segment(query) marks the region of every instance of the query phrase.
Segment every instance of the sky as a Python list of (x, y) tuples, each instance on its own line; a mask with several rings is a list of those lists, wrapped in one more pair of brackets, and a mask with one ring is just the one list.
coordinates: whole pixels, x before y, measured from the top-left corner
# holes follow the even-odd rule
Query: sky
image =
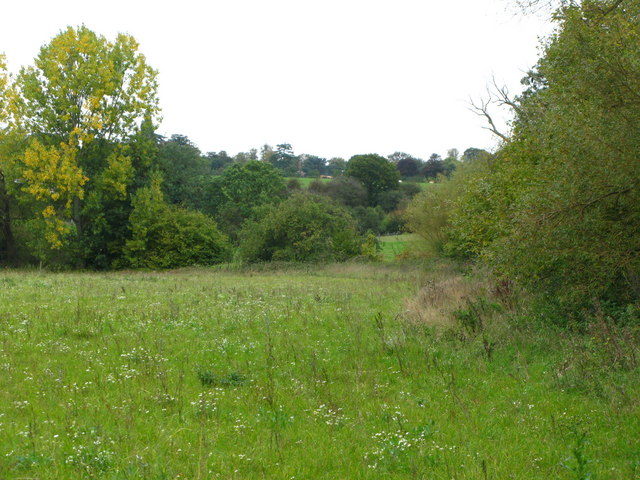
[[(307, 153), (329, 158), (368, 153), (388, 155), (399, 150), (426, 159), (434, 152), (444, 156), (451, 147), (463, 152), (468, 147), (495, 149), (497, 141), (469, 107), (470, 99), (484, 99), (492, 78), (515, 94), (520, 91), (520, 80), (538, 59), (540, 42), (553, 28), (542, 15), (522, 15), (511, 0), (468, 0), (446, 1), (414, 0), (184, 0), (180, 1), (114, 0), (107, 2), (88, 0), (7, 1), (3, 8), (0, 30), (0, 52), (5, 52), (11, 72), (32, 63), (40, 48), (65, 27), (83, 25), (112, 40), (120, 31), (134, 36), (149, 64), (159, 71), (159, 95), (163, 118), (157, 132), (163, 135), (180, 134), (188, 136), (203, 152), (225, 150), (231, 155), (267, 144), (290, 143), (296, 154)], [(495, 112), (496, 119), (506, 130), (507, 113)]]

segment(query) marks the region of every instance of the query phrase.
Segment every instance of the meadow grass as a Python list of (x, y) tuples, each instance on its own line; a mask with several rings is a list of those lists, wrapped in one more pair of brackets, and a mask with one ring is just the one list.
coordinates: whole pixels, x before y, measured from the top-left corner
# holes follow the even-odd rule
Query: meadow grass
[(0, 479), (178, 479), (236, 478), (311, 479), (423, 478), (434, 479), (632, 479), (640, 475), (640, 386), (637, 367), (613, 368), (593, 337), (556, 332), (508, 315), (510, 307), (487, 294), (487, 283), (448, 267), (426, 271), (406, 266), (349, 264), (273, 271), (189, 269), (163, 273), (50, 273), (19, 271), (0, 271)]
[(402, 256), (408, 250), (414, 251), (419, 250), (418, 243), (422, 240), (415, 234), (406, 233), (408, 234), (386, 235), (379, 237), (383, 262), (392, 262), (396, 260), (398, 256)]
[(302, 188), (307, 189), (309, 188), (310, 184), (314, 182), (319, 180), (320, 182), (325, 183), (331, 182), (331, 179), (326, 178), (312, 177), (285, 177), (285, 181), (289, 181), (294, 179), (298, 181), (300, 184)]

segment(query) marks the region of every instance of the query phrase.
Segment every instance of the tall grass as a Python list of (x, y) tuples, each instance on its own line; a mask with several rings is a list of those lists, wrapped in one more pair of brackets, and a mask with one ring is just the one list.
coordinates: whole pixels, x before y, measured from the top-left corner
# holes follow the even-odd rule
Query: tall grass
[[(192, 269), (163, 273), (58, 274), (5, 271), (0, 274), (0, 478), (76, 479), (337, 478), (529, 479), (534, 478), (638, 478), (640, 458), (639, 371), (631, 364), (611, 366), (600, 344), (583, 335), (557, 334), (515, 315), (488, 282), (461, 277), (456, 268), (442, 268), (427, 272), (406, 266), (374, 266), (346, 264), (306, 270), (264, 271), (233, 271)], [(632, 339), (618, 348), (629, 353)]]

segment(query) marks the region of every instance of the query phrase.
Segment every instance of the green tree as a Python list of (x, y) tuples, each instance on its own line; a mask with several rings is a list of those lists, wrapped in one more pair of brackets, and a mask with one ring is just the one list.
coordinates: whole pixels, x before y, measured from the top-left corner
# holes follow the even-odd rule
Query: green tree
[[(452, 174), (451, 178), (439, 177), (436, 182), (428, 184), (425, 189), (414, 195), (404, 214), (408, 229), (422, 237), (428, 255), (439, 255), (467, 256), (479, 253), (475, 243), (492, 236), (486, 231), (489, 223), (496, 221), (495, 216), (487, 215), (486, 180), (489, 164), (480, 160), (464, 163)], [(464, 214), (464, 229), (455, 229), (452, 225), (452, 216), (456, 206), (462, 206), (457, 215)], [(455, 221), (461, 221), (458, 215)], [(481, 244), (486, 247), (486, 242)]]
[(471, 147), (466, 149), (460, 159), (462, 162), (471, 161), (480, 158), (490, 156), (490, 153), (485, 150), (473, 147)]
[(269, 155), (268, 152), (264, 152), (263, 157), (268, 155), (268, 160), (273, 166), (281, 171), (284, 176), (298, 176), (300, 171), (299, 159), (295, 156), (292, 148), (290, 144), (283, 143), (276, 146), (276, 150)]
[(234, 237), (244, 221), (251, 216), (254, 208), (261, 205), (280, 201), (286, 195), (286, 185), (281, 172), (270, 164), (262, 161), (253, 160), (243, 164), (235, 163), (226, 168), (221, 176), (215, 177), (209, 188), (209, 196), (210, 202), (205, 212), (209, 213), (219, 220), (221, 226), (230, 236)]
[(327, 165), (326, 159), (313, 155), (309, 155), (305, 154), (300, 156), (301, 162), (302, 170), (307, 177), (318, 177), (325, 174)]
[(412, 157), (408, 157), (400, 159), (396, 164), (396, 167), (401, 177), (415, 177), (419, 176), (420, 172), (420, 167), (421, 165), (419, 160)]
[(192, 209), (202, 204), (202, 188), (203, 176), (210, 174), (210, 163), (201, 153), (197, 146), (185, 136), (174, 134), (170, 139), (160, 143), (158, 156), (159, 164), (164, 179), (163, 190), (169, 203), (184, 206)]
[(6, 147), (6, 134), (4, 130), (7, 117), (7, 89), (9, 81), (8, 75), (6, 71), (6, 60), (4, 55), (0, 53), (0, 150), (0, 187), (0, 262), (7, 262), (11, 258), (15, 258), (16, 254), (15, 241), (12, 228), (11, 217), (11, 202), (6, 183), (6, 176), (5, 172), (7, 168), (5, 158), (7, 154), (3, 151)]
[(439, 154), (433, 153), (426, 162), (422, 170), (423, 175), (428, 179), (435, 180), (437, 176), (445, 173), (445, 167), (444, 162)]
[(383, 192), (397, 188), (399, 178), (399, 174), (394, 165), (385, 158), (376, 154), (366, 154), (364, 155), (354, 155), (349, 161), (346, 168), (345, 175), (358, 179), (366, 188), (370, 205), (376, 205), (380, 195)]
[(324, 193), (331, 198), (343, 205), (348, 207), (363, 206), (367, 204), (368, 198), (367, 191), (361, 181), (352, 177), (342, 176), (330, 181), (330, 182), (325, 185)]
[(335, 177), (339, 176), (343, 174), (346, 168), (346, 161), (342, 158), (334, 157), (328, 160), (327, 169), (328, 175)]
[(226, 151), (221, 151), (219, 152), (208, 152), (205, 156), (209, 162), (210, 171), (214, 174), (218, 174), (222, 173), (227, 166), (233, 162), (233, 158), (229, 157)]

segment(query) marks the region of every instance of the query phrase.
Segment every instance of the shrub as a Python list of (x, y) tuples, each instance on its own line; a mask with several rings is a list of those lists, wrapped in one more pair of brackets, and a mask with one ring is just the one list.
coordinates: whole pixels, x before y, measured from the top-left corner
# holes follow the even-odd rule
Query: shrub
[(130, 267), (159, 269), (195, 265), (209, 265), (226, 261), (230, 256), (230, 246), (227, 237), (220, 232), (215, 221), (206, 215), (166, 204), (160, 186), (160, 181), (156, 178), (150, 186), (140, 190), (133, 198), (133, 210), (130, 216), (130, 223), (132, 238), (125, 244), (123, 264)]
[(258, 210), (256, 219), (247, 223), (240, 234), (241, 241), (239, 250), (240, 258), (248, 262), (269, 261), (341, 261), (359, 254), (361, 242), (352, 217), (344, 208), (323, 197), (306, 194), (296, 194), (276, 206), (269, 205)]
[(379, 207), (370, 207), (358, 206), (351, 209), (352, 214), (356, 220), (358, 230), (363, 234), (367, 232), (372, 232), (377, 235), (383, 233), (383, 229), (382, 225), (385, 217), (384, 211)]

